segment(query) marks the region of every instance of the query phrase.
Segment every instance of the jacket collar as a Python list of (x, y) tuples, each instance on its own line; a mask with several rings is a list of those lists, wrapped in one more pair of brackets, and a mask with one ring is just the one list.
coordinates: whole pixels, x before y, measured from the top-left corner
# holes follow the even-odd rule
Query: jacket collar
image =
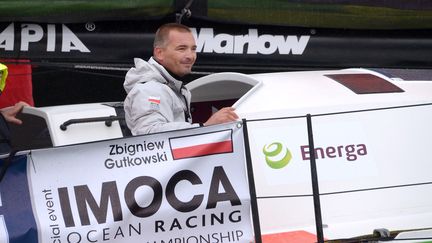
[(148, 62), (148, 63), (155, 67), (158, 72), (168, 81), (167, 85), (179, 92), (181, 92), (181, 88), (183, 87), (183, 82), (173, 77), (167, 69), (160, 64), (152, 57), (151, 56)]

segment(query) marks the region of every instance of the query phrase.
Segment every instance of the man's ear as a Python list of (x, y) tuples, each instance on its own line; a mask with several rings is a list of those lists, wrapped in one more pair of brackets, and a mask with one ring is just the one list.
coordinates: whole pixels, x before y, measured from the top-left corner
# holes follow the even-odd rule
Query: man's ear
[(163, 52), (162, 48), (156, 47), (155, 47), (153, 51), (153, 55), (156, 59), (156, 60), (160, 61), (164, 59), (163, 58), (162, 52)]

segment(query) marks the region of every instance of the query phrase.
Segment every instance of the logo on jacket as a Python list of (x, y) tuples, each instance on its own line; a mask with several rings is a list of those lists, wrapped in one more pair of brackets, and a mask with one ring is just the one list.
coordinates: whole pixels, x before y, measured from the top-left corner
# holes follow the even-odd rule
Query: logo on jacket
[(150, 107), (153, 109), (159, 109), (160, 99), (160, 97), (150, 96), (148, 98), (148, 102), (150, 103)]

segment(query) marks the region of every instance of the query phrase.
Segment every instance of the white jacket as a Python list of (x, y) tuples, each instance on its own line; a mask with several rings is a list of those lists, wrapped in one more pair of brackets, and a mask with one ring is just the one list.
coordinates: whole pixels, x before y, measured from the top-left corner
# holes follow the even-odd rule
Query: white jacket
[(128, 71), (125, 78), (124, 87), (127, 93), (127, 96), (124, 102), (125, 116), (126, 122), (133, 135), (143, 134), (195, 127), (199, 126), (199, 124), (191, 124), (192, 121), (190, 111), (191, 92), (185, 88), (182, 82), (172, 77), (163, 66), (158, 63), (152, 58), (147, 62), (139, 58), (134, 58), (135, 67)]

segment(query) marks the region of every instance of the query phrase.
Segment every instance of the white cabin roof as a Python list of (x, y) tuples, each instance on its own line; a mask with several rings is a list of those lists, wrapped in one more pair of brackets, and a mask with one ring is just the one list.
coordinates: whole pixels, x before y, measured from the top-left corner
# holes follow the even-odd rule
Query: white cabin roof
[[(317, 114), (381, 108), (406, 105), (413, 105), (427, 103), (432, 103), (432, 82), (428, 81), (411, 80), (407, 81), (396, 77), (391, 78), (375, 71), (364, 69), (344, 69), (342, 70), (310, 71), (252, 74), (220, 73), (204, 77), (189, 83), (188, 88), (192, 91), (193, 102), (230, 99), (236, 96), (240, 99), (233, 105), (240, 117), (249, 119), (294, 116), (309, 114)], [(368, 74), (395, 85), (404, 91), (398, 92), (358, 94), (326, 75), (341, 75), (344, 74)]]

